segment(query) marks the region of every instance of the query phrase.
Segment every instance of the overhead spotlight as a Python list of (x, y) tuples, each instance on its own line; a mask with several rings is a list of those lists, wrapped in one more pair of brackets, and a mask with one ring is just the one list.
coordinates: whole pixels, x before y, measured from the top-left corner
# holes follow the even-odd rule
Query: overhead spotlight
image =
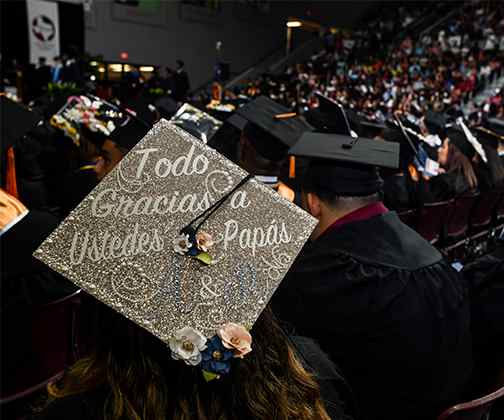
[(152, 72), (154, 71), (154, 67), (152, 66), (140, 66), (139, 70), (141, 71), (139, 72), (145, 72), (147, 73)]
[(100, 67), (98, 70), (98, 72), (103, 73), (106, 71), (104, 67)]
[(96, 76), (95, 75), (91, 75), (90, 78), (91, 81), (95, 81), (96, 80)]
[(96, 65), (97, 67), (99, 63), (96, 61), (91, 61), (89, 64), (89, 65), (95, 67)]
[(300, 21), (289, 21), (286, 23), (287, 27), (292, 27), (290, 28), (296, 27), (300, 27), (302, 26), (302, 22)]

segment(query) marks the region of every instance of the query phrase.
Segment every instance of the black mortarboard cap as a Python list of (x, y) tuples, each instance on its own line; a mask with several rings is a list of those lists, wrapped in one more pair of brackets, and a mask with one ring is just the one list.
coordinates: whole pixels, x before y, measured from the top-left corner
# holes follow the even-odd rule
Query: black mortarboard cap
[(417, 133), (421, 133), (421, 129), (417, 123), (406, 117), (402, 118), (400, 118), (400, 120), (404, 127), (406, 127), (416, 132)]
[(371, 137), (382, 136), (384, 131), (386, 127), (385, 123), (377, 120), (371, 119), (364, 115), (360, 115), (359, 118), (360, 129), (359, 134), (365, 137)]
[(447, 129), (446, 133), (451, 143), (453, 144), (470, 160), (476, 155), (476, 151), (472, 144), (468, 141), (466, 135), (461, 129), (456, 126), (452, 126)]
[(150, 129), (152, 127), (144, 121), (136, 117), (126, 110), (125, 112), (129, 115), (122, 124), (116, 127), (109, 137), (116, 145), (129, 151), (145, 136)]
[(348, 136), (310, 132), (306, 132), (301, 137), (297, 144), (289, 150), (289, 154), (311, 158), (317, 158), (328, 159), (337, 162), (346, 162), (356, 164), (394, 168), (398, 168), (399, 156), (399, 145), (394, 143), (378, 140), (374, 140), (360, 137), (356, 139)]
[(261, 156), (274, 161), (281, 161), (287, 154), (288, 148), (293, 146), (298, 140), (303, 132), (312, 129), (298, 117), (279, 118), (279, 116), (288, 116), (291, 114), (289, 109), (279, 104), (264, 96), (261, 96), (236, 111), (236, 114), (248, 121), (244, 128), (244, 134)]
[(400, 148), (399, 158), (400, 168), (405, 169), (411, 163), (412, 163), (417, 154), (418, 146), (418, 139), (415, 135), (411, 135), (407, 139), (399, 126), (394, 123), (390, 123), (384, 131), (384, 138), (386, 141), (393, 142), (399, 144)]
[(441, 138), (445, 138), (445, 133), (446, 119), (443, 114), (428, 110), (425, 116), (425, 124), (430, 134), (437, 134)]
[(168, 96), (164, 96), (156, 100), (154, 104), (156, 108), (160, 114), (162, 118), (169, 119), (174, 115), (175, 115), (179, 107), (176, 101), (172, 99), (172, 98)]
[(397, 168), (399, 161), (399, 144), (385, 141), (362, 138), (355, 139), (351, 137), (341, 135), (307, 132), (302, 135), (298, 143), (288, 151), (293, 155), (309, 158), (311, 161), (302, 183), (305, 187), (326, 190), (338, 195), (347, 196), (365, 196), (381, 191), (382, 181), (378, 173), (377, 166), (392, 168)]
[(380, 122), (382, 121), (372, 120), (365, 117), (361, 117), (360, 124), (365, 127), (369, 127), (371, 129), (380, 130), (384, 130), (386, 127), (385, 123)]
[(240, 130), (243, 130), (247, 123), (247, 120), (241, 116), (235, 113), (229, 118), (226, 121), (230, 124), (236, 128)]
[(491, 130), (487, 128), (488, 124), (484, 124), (487, 126), (480, 126), (473, 128), (472, 132), (479, 142), (484, 145), (493, 149), (498, 149), (499, 141), (504, 141), (504, 137)]
[(4, 96), (0, 96), (1, 116), (0, 128), (2, 147), (2, 152), (13, 146), (22, 139), (24, 135), (37, 125), (41, 121), (41, 116), (25, 107), (9, 99)]
[(303, 114), (308, 123), (314, 127), (316, 131), (323, 133), (339, 134), (344, 135), (350, 135), (352, 130), (359, 132), (359, 126), (356, 114), (350, 111), (345, 111), (343, 107), (335, 101), (317, 92), (315, 95), (319, 103), (318, 108), (310, 110)]
[(138, 96), (138, 97), (130, 99), (121, 104), (123, 108), (126, 108), (132, 110), (138, 118), (144, 121), (148, 124), (151, 125), (155, 123), (157, 119), (157, 110), (153, 103), (147, 98), (143, 96)]
[(488, 118), (487, 121), (487, 128), (495, 133), (500, 136), (504, 136), (504, 120), (499, 118)]

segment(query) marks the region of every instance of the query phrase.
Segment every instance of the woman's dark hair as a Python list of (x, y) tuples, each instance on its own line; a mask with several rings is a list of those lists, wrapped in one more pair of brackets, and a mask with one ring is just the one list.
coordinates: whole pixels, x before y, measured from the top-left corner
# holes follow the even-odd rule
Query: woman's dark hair
[(459, 149), (456, 145), (450, 142), (448, 148), (447, 168), (447, 172), (457, 171), (462, 174), (470, 189), (474, 189), (478, 187), (478, 182), (473, 166), (470, 161)]
[(182, 362), (172, 360), (167, 346), (151, 334), (104, 305), (96, 302), (96, 348), (89, 356), (78, 361), (65, 376), (60, 384), (51, 384), (48, 388), (50, 397), (57, 398), (103, 390), (103, 419), (133, 419), (137, 420), (186, 419), (231, 419), (329, 419), (321, 400), (319, 388), (312, 375), (305, 370), (268, 306), (251, 329), (253, 351), (243, 359), (233, 359), (231, 373), (209, 383), (203, 379), (201, 368), (188, 366)]

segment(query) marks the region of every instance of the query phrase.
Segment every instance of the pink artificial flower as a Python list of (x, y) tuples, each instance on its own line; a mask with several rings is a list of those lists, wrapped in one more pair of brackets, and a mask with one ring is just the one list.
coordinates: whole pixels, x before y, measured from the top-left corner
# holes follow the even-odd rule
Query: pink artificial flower
[(202, 231), (201, 231), (196, 234), (196, 236), (197, 248), (202, 251), (204, 252), (208, 252), (208, 251), (214, 244), (214, 242), (212, 236), (206, 232)]
[(250, 334), (244, 327), (237, 324), (232, 323), (228, 323), (222, 327), (217, 331), (217, 335), (221, 338), (223, 346), (228, 349), (232, 349), (234, 353), (234, 357), (242, 358), (252, 350), (251, 346), (252, 338)]

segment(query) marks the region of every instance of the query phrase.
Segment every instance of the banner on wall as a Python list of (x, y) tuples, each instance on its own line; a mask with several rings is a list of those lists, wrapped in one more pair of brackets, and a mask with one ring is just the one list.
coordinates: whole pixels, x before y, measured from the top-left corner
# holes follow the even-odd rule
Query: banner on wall
[(39, 0), (27, 0), (28, 31), (30, 56), (30, 63), (37, 64), (40, 57), (45, 57), (49, 65), (52, 64), (55, 57), (60, 55), (60, 41), (59, 24), (58, 7), (57, 3)]

